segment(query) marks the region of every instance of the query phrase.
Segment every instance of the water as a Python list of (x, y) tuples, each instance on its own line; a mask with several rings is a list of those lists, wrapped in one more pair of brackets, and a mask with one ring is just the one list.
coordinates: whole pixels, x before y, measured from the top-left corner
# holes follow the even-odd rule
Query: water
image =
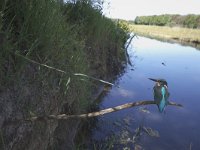
[[(167, 106), (164, 113), (160, 114), (156, 105), (151, 105), (139, 107), (135, 107), (102, 116), (97, 118), (96, 127), (92, 129), (91, 143), (96, 143), (89, 147), (92, 148), (97, 147), (100, 149), (119, 149), (128, 148), (133, 149), (137, 144), (137, 146), (146, 150), (190, 150), (188, 149), (196, 150), (200, 150), (200, 70), (200, 51), (194, 48), (175, 44), (166, 43), (151, 39), (142, 37), (133, 39), (132, 44), (129, 48), (129, 53), (133, 66), (127, 66), (126, 71), (118, 80), (116, 84), (121, 87), (119, 88), (115, 86), (107, 92), (106, 96), (102, 100), (99, 107), (102, 109), (119, 105), (129, 102), (144, 100), (153, 100), (153, 93), (152, 89), (155, 84), (147, 78), (162, 78), (167, 80), (169, 88), (170, 96), (169, 100), (177, 103), (181, 103), (184, 107), (182, 108), (171, 106)], [(140, 126), (141, 128), (148, 127), (159, 132), (159, 137), (149, 136), (143, 129), (133, 143), (133, 138), (136, 133), (136, 129)], [(142, 111), (143, 109), (147, 112)]]

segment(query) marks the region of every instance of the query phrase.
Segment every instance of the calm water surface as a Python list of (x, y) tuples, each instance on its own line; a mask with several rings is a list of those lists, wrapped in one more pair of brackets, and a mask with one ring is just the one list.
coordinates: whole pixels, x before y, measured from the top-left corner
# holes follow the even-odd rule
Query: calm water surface
[[(133, 39), (131, 46), (129, 48), (129, 52), (133, 66), (127, 66), (126, 71), (118, 80), (116, 84), (120, 86), (120, 88), (114, 87), (108, 91), (106, 95), (102, 100), (99, 107), (102, 109), (115, 106), (129, 102), (144, 100), (153, 100), (153, 93), (152, 89), (154, 85), (153, 81), (148, 80), (149, 77), (154, 78), (162, 78), (167, 80), (169, 88), (170, 96), (169, 100), (171, 100), (177, 103), (181, 103), (184, 107), (182, 108), (171, 106), (167, 106), (164, 113), (159, 113), (156, 105), (152, 105), (132, 108), (109, 114), (104, 116), (98, 117), (96, 126), (92, 131), (92, 141), (96, 143), (96, 147), (105, 148), (105, 145), (109, 145), (114, 149), (122, 149), (126, 147), (132, 149), (133, 149), (135, 145), (139, 145), (146, 150), (189, 150), (190, 148), (193, 150), (200, 150), (200, 51), (194, 48), (175, 44), (166, 43), (155, 40), (142, 37)], [(159, 133), (159, 137), (150, 136), (142, 130), (134, 141), (132, 140), (136, 133), (136, 129), (139, 127), (148, 127)]]

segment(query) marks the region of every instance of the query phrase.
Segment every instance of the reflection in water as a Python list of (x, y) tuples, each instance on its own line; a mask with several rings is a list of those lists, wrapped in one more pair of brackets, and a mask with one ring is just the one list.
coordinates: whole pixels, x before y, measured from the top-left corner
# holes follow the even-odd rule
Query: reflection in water
[(174, 44), (178, 43), (183, 46), (190, 46), (196, 48), (196, 50), (200, 50), (200, 43), (198, 42), (196, 42), (182, 41), (174, 39), (166, 39), (158, 38), (154, 37), (156, 38), (148, 37), (151, 39), (155, 39), (159, 41), (169, 43)]
[(133, 91), (126, 89), (118, 88), (116, 91), (116, 95), (118, 95), (124, 97), (124, 98), (129, 97), (133, 97), (135, 93)]
[(156, 82), (156, 83), (153, 89), (154, 91), (154, 100), (156, 103), (160, 112), (164, 112), (163, 111), (168, 102), (169, 94), (168, 90), (168, 86), (166, 80), (162, 79), (156, 79), (148, 78), (151, 80), (155, 82)]

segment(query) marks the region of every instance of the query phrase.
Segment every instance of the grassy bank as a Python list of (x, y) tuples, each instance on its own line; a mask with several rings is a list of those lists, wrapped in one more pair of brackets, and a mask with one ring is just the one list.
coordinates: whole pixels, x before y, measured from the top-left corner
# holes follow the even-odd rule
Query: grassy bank
[[(115, 23), (103, 16), (100, 9), (91, 1), (78, 1), (71, 3), (64, 3), (60, 1), (32, 0), (28, 1), (24, 0), (18, 0), (14, 1), (10, 0), (1, 1), (0, 14), (0, 49), (0, 87), (3, 91), (3, 86), (8, 86), (20, 84), (22, 81), (33, 82), (35, 85), (41, 82), (44, 89), (58, 88), (61, 96), (66, 97), (71, 106), (76, 101), (77, 108), (87, 101), (84, 101), (85, 97), (90, 91), (87, 87), (89, 86), (88, 82), (80, 81), (80, 77), (73, 76), (74, 73), (81, 73), (104, 79), (108, 76), (109, 71), (114, 71), (108, 67), (111, 66), (117, 70), (119, 70), (119, 62), (123, 60), (124, 56), (123, 47), (128, 37), (127, 32), (121, 27), (120, 23)], [(27, 59), (35, 61), (39, 64), (43, 64), (57, 68), (67, 72), (65, 75), (47, 68), (31, 63)], [(77, 90), (79, 93), (79, 97), (75, 96)], [(24, 80), (24, 74), (27, 74)], [(30, 77), (35, 74), (34, 78)], [(75, 95), (72, 97), (67, 97), (69, 96)]]
[(154, 38), (163, 39), (182, 42), (195, 43), (200, 43), (200, 29), (192, 29), (176, 27), (163, 27), (157, 26), (139, 25), (130, 25), (130, 30), (138, 34)]
[[(101, 8), (98, 3), (88, 0), (81, 0), (65, 3), (61, 0), (14, 0), (0, 0), (0, 7), (0, 111), (0, 127), (2, 130), (2, 140), (0, 142), (0, 149), (42, 149), (73, 149), (73, 142), (79, 123), (77, 120), (45, 122), (39, 122), (26, 124), (23, 123), (18, 126), (14, 125), (3, 126), (6, 121), (35, 116), (66, 113), (69, 114), (79, 114), (87, 111), (92, 103), (91, 95), (98, 89), (99, 83), (83, 76), (74, 76), (74, 73), (80, 73), (84, 74), (105, 80), (108, 80), (115, 76), (121, 70), (120, 65), (124, 58), (124, 45), (128, 36), (122, 25), (118, 22), (115, 23), (102, 15)], [(60, 72), (50, 68), (62, 69), (65, 73)]]

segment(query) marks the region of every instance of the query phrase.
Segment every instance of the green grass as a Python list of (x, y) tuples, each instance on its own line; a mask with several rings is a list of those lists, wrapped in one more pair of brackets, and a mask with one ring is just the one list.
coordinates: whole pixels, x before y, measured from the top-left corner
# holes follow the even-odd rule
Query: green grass
[[(92, 102), (91, 98), (92, 90), (94, 93), (94, 88), (93, 84), (98, 87), (100, 83), (82, 76), (74, 76), (74, 72), (84, 74), (105, 80), (115, 75), (120, 69), (120, 62), (125, 59), (124, 54), (124, 45), (128, 37), (128, 31), (119, 22), (115, 22), (103, 16), (101, 11), (94, 6), (96, 5), (85, 1), (76, 1), (76, 3), (68, 3), (64, 4), (54, 0), (14, 0), (1, 0), (0, 3), (0, 76), (0, 91), (9, 98), (9, 105), (18, 109), (13, 108), (12, 114), (5, 112), (10, 115), (9, 117), (14, 120), (16, 113), (25, 118), (30, 117), (31, 113), (37, 116), (44, 115), (64, 113), (71, 114), (79, 114), (88, 110)], [(9, 144), (14, 142), (4, 135), (0, 143), (0, 149), (7, 148)], [(63, 73), (44, 67), (45, 65), (62, 70), (66, 73)], [(7, 99), (2, 103), (2, 108), (7, 108)], [(24, 138), (24, 145), (16, 144), (16, 146), (25, 146), (27, 144)], [(1, 143), (5, 141), (5, 146)], [(33, 61), (38, 63), (32, 63)], [(45, 64), (42, 66), (39, 64)]]
[(191, 29), (187, 28), (173, 27), (163, 27), (157, 26), (139, 25), (130, 25), (130, 30), (141, 35), (148, 36), (155, 38), (171, 40), (175, 40), (184, 42), (195, 43), (200, 43), (200, 29)]
[[(78, 1), (75, 3), (70, 3), (64, 4), (57, 1), (35, 0), (25, 1), (27, 0), (18, 0), (14, 1), (10, 0), (2, 0), (0, 10), (0, 32), (4, 35), (0, 53), (0, 85), (8, 87), (14, 85), (19, 85), (25, 80), (27, 84), (36, 85), (42, 89), (38, 94), (42, 96), (42, 90), (47, 91), (57, 91), (54, 89), (59, 89), (57, 96), (70, 105), (76, 104), (77, 110), (84, 110), (90, 103), (88, 100), (91, 93), (91, 82), (82, 82), (82, 77), (78, 76), (73, 76), (73, 73), (80, 73), (94, 76), (98, 78), (101, 78), (108, 75), (108, 73), (114, 71), (109, 67), (117, 68), (119, 67), (119, 63), (124, 57), (123, 45), (128, 37), (127, 32), (121, 27), (119, 23), (115, 23), (102, 15), (100, 10), (95, 8), (94, 4)], [(27, 58), (35, 61), (41, 64), (45, 64), (65, 71), (68, 73), (64, 74), (52, 70), (29, 62), (21, 57), (14, 54), (17, 53)], [(20, 99), (23, 99), (23, 94)], [(70, 84), (68, 82), (70, 78)]]

